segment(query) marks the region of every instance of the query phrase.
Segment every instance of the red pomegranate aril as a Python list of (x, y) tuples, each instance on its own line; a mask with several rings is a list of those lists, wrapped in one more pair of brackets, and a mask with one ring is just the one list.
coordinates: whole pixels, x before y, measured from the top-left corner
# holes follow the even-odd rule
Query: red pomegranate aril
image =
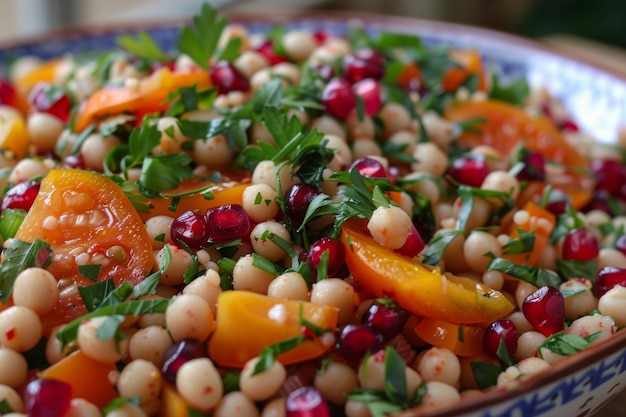
[(486, 177), (489, 173), (489, 168), (484, 156), (476, 155), (478, 156), (462, 156), (454, 160), (447, 173), (456, 182), (473, 187), (480, 187)]
[(194, 339), (184, 339), (174, 343), (166, 350), (163, 357), (164, 361), (161, 370), (164, 378), (175, 385), (177, 373), (181, 366), (193, 359), (207, 357), (206, 345), (201, 342)]
[(58, 88), (46, 83), (40, 83), (35, 86), (29, 95), (28, 100), (32, 107), (38, 111), (50, 114), (56, 117), (63, 122), (67, 122), (71, 113), (72, 105), (72, 101), (68, 95)]
[(626, 169), (619, 161), (606, 159), (607, 160), (594, 160), (591, 165), (592, 174), (596, 183), (596, 189), (605, 191), (614, 196), (618, 195), (622, 186), (626, 181)]
[(31, 207), (40, 190), (40, 182), (22, 182), (10, 188), (3, 197), (0, 207), (1, 210), (9, 209), (20, 209), (28, 211)]
[(284, 199), (286, 213), (293, 224), (298, 226), (302, 224), (308, 208), (311, 202), (319, 193), (316, 187), (308, 184), (294, 184), (289, 188), (285, 194)]
[(547, 337), (555, 333), (562, 331), (564, 327), (565, 309), (564, 297), (556, 288), (549, 286), (544, 286), (528, 296), (524, 301), (522, 305), (522, 311), (525, 317), (535, 330)]
[(218, 90), (218, 94), (226, 94), (235, 91), (247, 91), (249, 88), (249, 81), (233, 64), (227, 61), (218, 61), (210, 70), (210, 77), (213, 84)]
[(483, 346), (483, 351), (488, 355), (494, 357), (498, 357), (498, 348), (502, 342), (511, 355), (514, 355), (517, 349), (518, 339), (518, 335), (516, 327), (513, 321), (506, 319), (501, 319), (493, 322), (485, 331), (482, 342)]
[(626, 235), (621, 235), (615, 242), (615, 248), (623, 254), (626, 255)]
[(376, 114), (382, 105), (382, 90), (379, 82), (371, 78), (367, 78), (355, 83), (352, 88), (356, 96), (360, 97), (364, 104), (366, 114), (370, 116)]
[(348, 325), (343, 329), (339, 338), (339, 352), (348, 362), (357, 363), (364, 357), (367, 352), (372, 352), (377, 351), (381, 347), (384, 340), (382, 333), (374, 327), (363, 324)]
[(565, 119), (560, 122), (560, 126), (561, 130), (568, 132), (579, 132), (579, 127), (575, 122), (570, 119)]
[(0, 104), (5, 105), (14, 106), (15, 102), (16, 95), (16, 91), (12, 84), (7, 80), (3, 78), (0, 78)]
[(328, 38), (332, 36), (327, 32), (319, 30), (314, 32), (313, 31), (313, 36), (319, 45), (325, 43)]
[(331, 415), (328, 405), (318, 390), (311, 386), (307, 386), (298, 389), (290, 393), (287, 397), (285, 403), (285, 407), (286, 417), (330, 417)]
[(327, 272), (328, 276), (333, 277), (339, 272), (345, 263), (345, 251), (343, 246), (339, 240), (328, 237), (322, 237), (312, 244), (307, 254), (306, 261), (311, 268), (316, 269), (322, 260), (322, 257), (326, 252), (328, 257), (327, 268)]
[(72, 387), (67, 383), (59, 380), (47, 378), (39, 378), (31, 381), (27, 384), (24, 394), (24, 401), (27, 415), (30, 417), (64, 417), (67, 413), (70, 407), (72, 398)]
[(384, 76), (385, 68), (385, 64), (384, 60), (380, 54), (372, 49), (366, 48), (367, 49), (362, 49), (353, 54), (345, 55), (343, 62), (344, 77), (352, 84), (367, 78), (371, 78), (379, 81)]
[(541, 153), (532, 151), (527, 151), (524, 155), (521, 160), (524, 164), (524, 168), (517, 174), (517, 179), (523, 181), (544, 181), (546, 177), (545, 165), (545, 161), (543, 156)]
[(63, 158), (62, 165), (63, 167), (77, 169), (86, 169), (86, 164), (82, 155), (83, 154), (79, 154), (75, 155), (69, 155)]
[(227, 242), (248, 237), (251, 225), (250, 220), (243, 206), (236, 204), (231, 204), (214, 208), (208, 209), (205, 218), (205, 222), (207, 229), (207, 240), (211, 243)]
[(409, 316), (406, 310), (402, 309), (398, 305), (391, 301), (386, 299), (383, 299), (374, 301), (362, 316), (363, 323), (375, 328), (382, 334), (386, 341), (401, 333), (402, 329), (406, 322)]
[(260, 46), (255, 49), (262, 55), (267, 59), (271, 66), (288, 61), (287, 57), (279, 54), (275, 51), (274, 44), (272, 40), (267, 40), (260, 45)]
[(588, 261), (597, 258), (599, 255), (599, 242), (592, 232), (584, 228), (577, 228), (569, 231), (565, 236), (562, 247), (562, 258), (566, 260)]
[(593, 287), (595, 296), (600, 297), (617, 285), (620, 285), (626, 287), (626, 269), (609, 266), (603, 268), (597, 273)]
[(410, 258), (413, 258), (419, 254), (425, 248), (425, 244), (419, 232), (415, 226), (413, 226), (409, 235), (403, 246), (393, 251)]
[(382, 163), (378, 160), (374, 158), (367, 157), (363, 157), (356, 160), (350, 166), (350, 170), (356, 168), (361, 175), (368, 178), (387, 178), (387, 173)]
[(170, 233), (171, 239), (175, 244), (192, 248), (199, 248), (207, 243), (207, 232), (203, 214), (193, 211), (186, 211), (176, 218), (175, 218), (170, 227)]
[(331, 79), (322, 92), (321, 103), (325, 108), (326, 112), (335, 117), (345, 120), (356, 107), (356, 97), (349, 82), (344, 79), (338, 78)]

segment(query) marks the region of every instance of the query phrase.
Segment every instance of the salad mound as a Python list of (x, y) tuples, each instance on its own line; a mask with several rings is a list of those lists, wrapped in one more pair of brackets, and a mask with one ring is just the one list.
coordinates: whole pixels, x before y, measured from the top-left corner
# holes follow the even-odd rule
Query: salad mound
[(504, 83), (487, 68), (479, 51), (442, 46), (425, 47), (417, 35), (387, 32), (372, 34), (355, 24), (344, 35), (277, 26), (264, 33), (251, 33), (205, 4), (189, 25), (181, 27), (176, 50), (165, 50), (146, 32), (117, 37), (118, 49), (95, 56), (64, 56), (45, 61), (19, 56), (0, 83), (0, 415), (57, 416), (380, 416), (443, 404), (496, 387), (512, 388), (527, 376), (549, 372), (550, 366), (607, 339), (626, 326), (626, 242), (623, 148), (595, 144), (588, 132), (581, 132), (556, 98), (543, 88), (531, 89), (523, 79)]

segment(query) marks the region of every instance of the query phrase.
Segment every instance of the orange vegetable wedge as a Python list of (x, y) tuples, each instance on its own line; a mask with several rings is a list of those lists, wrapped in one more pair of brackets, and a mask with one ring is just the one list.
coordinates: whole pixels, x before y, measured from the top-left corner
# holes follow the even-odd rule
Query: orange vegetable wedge
[(342, 226), (341, 239), (346, 251), (346, 262), (353, 276), (365, 290), (377, 297), (389, 297), (405, 309), (419, 316), (461, 324), (483, 323), (493, 321), (510, 313), (514, 308), (510, 301), (501, 293), (471, 279), (462, 277), (445, 277), (438, 268), (428, 267), (388, 250), (374, 241), (369, 234), (363, 221), (356, 219), (350, 219)]
[(450, 58), (460, 64), (460, 67), (448, 69), (444, 74), (442, 81), (442, 86), (445, 91), (452, 92), (456, 91), (470, 76), (474, 75), (478, 76), (478, 90), (486, 90), (487, 85), (486, 76), (481, 55), (477, 50), (467, 50), (454, 50), (449, 53)]
[[(144, 225), (128, 198), (117, 184), (101, 174), (73, 169), (56, 169), (49, 172), (42, 182), (38, 195), (15, 236), (18, 240), (29, 242), (40, 239), (50, 244), (53, 254), (53, 260), (47, 269), (59, 280), (65, 280), (66, 285), (75, 284), (81, 286), (92, 284), (92, 280), (82, 275), (77, 266), (87, 264), (100, 265), (99, 280), (113, 278), (117, 285), (126, 280), (134, 285), (145, 279), (153, 266), (152, 244)], [(65, 323), (85, 313), (85, 308), (79, 296), (74, 291), (60, 299), (56, 307), (42, 319), (48, 331), (54, 325)]]
[(182, 397), (177, 391), (175, 387), (171, 384), (167, 382), (163, 384), (162, 393), (162, 402), (159, 414), (160, 417), (169, 417), (173, 416), (180, 417), (188, 417), (188, 410), (191, 405), (185, 400)]
[(47, 83), (52, 83), (57, 81), (59, 74), (59, 70), (64, 62), (63, 58), (49, 60), (43, 63), (33, 70), (15, 79), (14, 83), (18, 90), (21, 96), (25, 99), (28, 95), (30, 91), (36, 84), (44, 82)]
[(28, 146), (30, 141), (26, 128), (24, 117), (17, 109), (9, 106), (0, 106), (0, 149), (6, 151), (10, 151), (19, 159), (23, 158), (26, 155)]
[(78, 350), (72, 353), (58, 362), (39, 373), (40, 378), (49, 378), (59, 380), (68, 383), (72, 388), (72, 392), (73, 398), (82, 398), (92, 403), (98, 407), (102, 408), (109, 404), (111, 401), (119, 396), (112, 382), (112, 378), (118, 370), (114, 364), (107, 364), (94, 360)]
[(474, 356), (482, 353), (482, 342), (484, 331), (481, 327), (465, 325), (460, 325), (434, 319), (424, 318), (417, 325), (414, 330), (417, 335), (426, 342), (434, 346), (445, 348), (450, 350), (459, 356)]
[[(242, 368), (247, 361), (259, 355), (264, 346), (271, 345), (302, 334), (302, 326), (299, 319), (301, 314), (304, 319), (323, 329), (335, 329), (337, 322), (338, 312), (335, 307), (302, 301), (278, 299), (246, 291), (226, 291), (219, 295), (217, 303), (217, 316), (216, 329), (209, 342), (209, 357), (222, 366)], [(318, 357), (330, 349), (318, 339), (306, 341), (294, 348), (278, 356), (278, 360), (284, 364), (297, 363)]]
[(520, 237), (519, 229), (528, 232), (534, 232), (535, 238), (534, 246), (532, 251), (518, 254), (504, 254), (503, 257), (512, 261), (518, 264), (523, 264), (533, 266), (539, 257), (546, 244), (555, 224), (556, 220), (554, 215), (531, 201), (528, 201), (523, 208), (529, 215), (528, 220), (522, 224), (516, 224), (512, 223), (510, 227), (509, 234), (510, 238), (515, 239)]
[(160, 199), (156, 198), (148, 200), (152, 207), (148, 213), (140, 213), (140, 216), (144, 222), (149, 218), (158, 215), (165, 215), (175, 217), (189, 210), (198, 210), (203, 214), (210, 208), (231, 204), (242, 204), (242, 196), (244, 191), (248, 185), (233, 182), (229, 183), (216, 184), (211, 182), (190, 180), (182, 184), (178, 189), (170, 191), (171, 194), (181, 193), (186, 191), (197, 190), (210, 185), (216, 185), (209, 190), (208, 199), (206, 194), (194, 194), (182, 197), (180, 199), (174, 210), (170, 210), (171, 199)]
[(135, 88), (106, 86), (94, 92), (80, 108), (76, 117), (74, 127), (75, 131), (80, 132), (92, 123), (102, 118), (123, 113), (131, 113), (140, 115), (167, 110), (166, 100), (169, 94), (182, 87), (190, 87), (196, 85), (198, 89), (204, 89), (211, 86), (209, 73), (205, 71), (177, 72), (171, 72), (168, 68), (163, 67), (144, 80)]

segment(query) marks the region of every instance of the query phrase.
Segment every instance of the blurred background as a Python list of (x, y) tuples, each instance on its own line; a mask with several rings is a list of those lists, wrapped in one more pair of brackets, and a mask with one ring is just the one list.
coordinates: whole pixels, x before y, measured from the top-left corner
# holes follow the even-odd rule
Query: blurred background
[[(624, 27), (626, 12), (626, 2), (612, 0), (355, 0), (209, 0), (212, 4), (227, 11), (238, 11), (305, 10), (309, 9), (362, 11), (414, 17), (475, 25), (536, 38), (588, 59), (599, 61), (604, 65), (626, 74), (626, 32)], [(116, 22), (149, 19), (183, 18), (198, 11), (203, 0), (0, 0), (0, 41), (34, 35), (69, 26), (110, 25)]]

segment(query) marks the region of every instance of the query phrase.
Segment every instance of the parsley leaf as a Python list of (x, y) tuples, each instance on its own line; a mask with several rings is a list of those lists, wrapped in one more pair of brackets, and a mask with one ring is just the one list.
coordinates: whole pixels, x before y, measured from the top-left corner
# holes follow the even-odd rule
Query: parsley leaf
[(487, 266), (487, 270), (496, 270), (515, 277), (534, 285), (538, 287), (551, 286), (558, 288), (561, 283), (561, 280), (558, 275), (547, 269), (531, 267), (527, 265), (519, 265), (505, 258), (493, 258)]
[(0, 236), (5, 240), (9, 239), (14, 237), (22, 223), (26, 215), (26, 211), (22, 209), (5, 208), (0, 216)]
[(98, 281), (99, 274), (102, 266), (101, 264), (88, 264), (86, 265), (79, 265), (78, 269), (80, 274), (92, 281)]
[(14, 411), (9, 403), (7, 399), (3, 399), (1, 400), (0, 401), (0, 415), (4, 414), (8, 414), (13, 412)]
[(508, 242), (502, 247), (503, 253), (511, 255), (531, 252), (533, 250), (535, 242), (535, 231), (526, 231), (522, 229), (518, 228), (517, 230), (519, 237)]
[(543, 348), (545, 348), (557, 354), (565, 356), (572, 355), (581, 351), (587, 348), (593, 340), (595, 340), (600, 334), (600, 332), (594, 333), (584, 338), (575, 334), (566, 334), (562, 331), (552, 335), (545, 340), (538, 348), (537, 350), (540, 356)]
[(167, 61), (168, 58), (166, 54), (151, 36), (146, 31), (139, 31), (135, 37), (131, 35), (123, 35), (116, 38), (116, 43), (122, 48), (126, 50), (138, 58), (153, 61), (161, 61), (159, 62)]
[(307, 338), (303, 335), (299, 335), (264, 347), (261, 352), (258, 361), (255, 366), (251, 375), (253, 376), (263, 372), (270, 368), (275, 361), (277, 356), (300, 345)]
[(556, 261), (559, 273), (565, 281), (570, 278), (586, 278), (591, 280), (595, 279), (597, 268), (597, 259), (593, 259), (588, 261), (583, 261), (571, 259), (566, 259), (558, 258)]
[(6, 303), (10, 298), (13, 288), (15, 280), (22, 271), (33, 266), (46, 267), (52, 259), (52, 253), (49, 244), (37, 238), (33, 243), (14, 240), (10, 247), (6, 248), (3, 253), (4, 259), (0, 267), (0, 301)]
[(524, 78), (518, 78), (506, 85), (501, 84), (497, 74), (492, 73), (490, 87), (488, 94), (490, 98), (507, 102), (514, 104), (523, 105), (530, 92), (529, 86), (527, 82)]
[(501, 366), (486, 362), (474, 361), (469, 364), (477, 384), (480, 389), (486, 389), (492, 387), (496, 385), (498, 376), (502, 371)]
[(422, 262), (430, 265), (437, 266), (449, 244), (459, 235), (466, 233), (462, 230), (446, 230), (436, 234), (431, 241), (426, 249)]
[(204, 2), (200, 14), (193, 17), (194, 28), (186, 26), (182, 29), (179, 41), (177, 45), (179, 50), (192, 58), (201, 68), (208, 69), (210, 60), (216, 48), (221, 34), (227, 23), (226, 17), (218, 17), (217, 10), (212, 7), (208, 4)]
[(212, 107), (214, 100), (217, 95), (217, 90), (214, 88), (210, 88), (198, 91), (196, 85), (189, 87), (181, 87), (174, 92), (169, 94), (167, 101), (171, 103), (166, 113), (167, 116), (179, 116), (184, 113), (202, 108), (208, 108)]

